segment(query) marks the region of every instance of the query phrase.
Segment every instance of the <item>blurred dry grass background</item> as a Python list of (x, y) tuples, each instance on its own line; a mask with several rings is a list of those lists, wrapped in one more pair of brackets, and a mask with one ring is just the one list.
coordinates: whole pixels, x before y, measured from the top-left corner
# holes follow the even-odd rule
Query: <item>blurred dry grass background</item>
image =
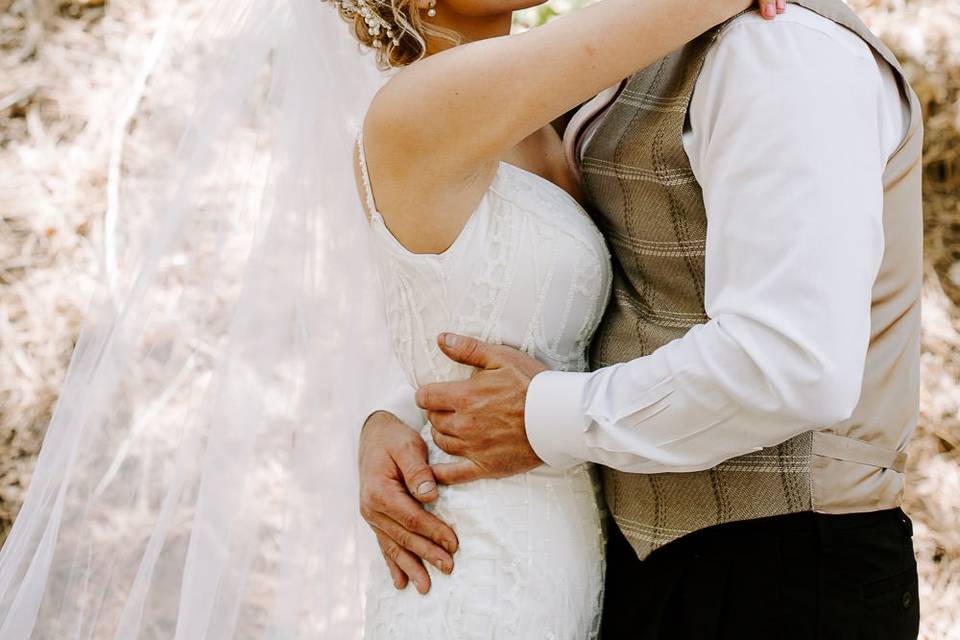
[(924, 320), (920, 426), (911, 444), (905, 507), (915, 524), (915, 541), (921, 576), (922, 637), (933, 639), (960, 638), (960, 307), (960, 113), (960, 3), (956, 0), (850, 0), (850, 4), (898, 55), (923, 106), (926, 126), (924, 159), (925, 257), (928, 266), (924, 295)]
[[(108, 195), (127, 159), (150, 155), (135, 129), (139, 77), (152, 43), (191, 19), (203, 0), (0, 0), (0, 540), (17, 512), (77, 334), (92, 283), (99, 277)], [(916, 524), (916, 546), (921, 569), (923, 618), (921, 637), (933, 639), (960, 638), (960, 345), (960, 0), (849, 0), (852, 5), (901, 58), (924, 107), (926, 120), (925, 195), (927, 276), (924, 295), (923, 390), (920, 427), (911, 447), (906, 509)], [(520, 19), (530, 25), (564, 11), (581, 0), (553, 0), (550, 7), (527, 13)]]

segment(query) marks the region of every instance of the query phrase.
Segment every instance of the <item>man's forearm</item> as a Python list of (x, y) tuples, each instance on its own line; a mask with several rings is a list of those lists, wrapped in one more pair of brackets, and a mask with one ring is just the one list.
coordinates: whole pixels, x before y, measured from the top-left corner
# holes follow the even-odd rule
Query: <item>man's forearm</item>
[[(693, 471), (713, 467), (721, 461), (784, 441), (812, 427), (843, 420), (855, 406), (862, 370), (848, 371), (847, 381), (821, 376), (818, 384), (777, 388), (768, 382), (775, 373), (762, 371), (737, 347), (711, 340), (711, 327), (705, 327), (685, 341), (677, 341), (644, 358), (587, 374), (547, 372), (535, 378), (528, 391), (526, 413), (527, 434), (537, 454), (549, 464), (563, 469), (586, 460), (632, 473)], [(707, 348), (725, 366), (721, 374), (690, 355)], [(810, 379), (819, 377), (815, 366), (808, 371)], [(740, 387), (743, 395), (735, 396), (732, 387)]]

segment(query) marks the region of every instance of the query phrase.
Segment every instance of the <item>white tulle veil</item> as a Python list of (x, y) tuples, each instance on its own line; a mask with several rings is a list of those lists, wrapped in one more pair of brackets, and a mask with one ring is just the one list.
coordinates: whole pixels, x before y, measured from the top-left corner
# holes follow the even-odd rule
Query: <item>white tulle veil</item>
[(353, 137), (370, 98), (382, 80), (370, 56), (363, 56), (334, 8), (318, 0), (216, 0), (192, 32), (163, 52), (150, 84), (150, 99), (131, 125), (152, 162), (126, 167), (111, 209), (102, 282), (90, 306), (23, 507), (0, 554), (0, 638), (100, 639), (311, 638), (359, 638), (368, 536), (357, 515), (355, 453), (359, 425), (375, 392), (387, 345), (352, 166)]

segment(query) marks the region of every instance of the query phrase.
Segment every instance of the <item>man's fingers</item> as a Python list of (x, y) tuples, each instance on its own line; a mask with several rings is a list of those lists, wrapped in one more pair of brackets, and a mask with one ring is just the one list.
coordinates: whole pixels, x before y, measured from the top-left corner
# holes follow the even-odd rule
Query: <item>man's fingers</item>
[(468, 381), (455, 381), (426, 384), (417, 389), (415, 396), (416, 403), (422, 409), (427, 411), (450, 412), (457, 410), (461, 400), (468, 393)]
[(407, 489), (413, 497), (424, 503), (432, 502), (438, 498), (437, 484), (428, 462), (428, 450), (425, 442), (418, 438), (415, 442), (403, 447), (394, 453), (394, 460), (400, 471)]
[(427, 421), (435, 428), (440, 431), (446, 433), (450, 431), (450, 422), (456, 414), (455, 412), (445, 411), (427, 411), (426, 414)]
[(493, 345), (478, 340), (474, 338), (451, 333), (442, 333), (438, 338), (438, 344), (440, 348), (448, 357), (457, 362), (483, 369), (496, 369), (499, 365)]
[(378, 530), (374, 529), (383, 558), (387, 566), (392, 578), (394, 586), (399, 590), (403, 589), (407, 586), (409, 579), (407, 575), (393, 559), (387, 555), (386, 548), (386, 535)]
[(408, 531), (416, 534), (434, 542), (450, 554), (456, 553), (458, 542), (455, 532), (446, 524), (430, 512), (426, 511), (422, 505), (406, 494), (388, 502), (384, 508), (379, 509), (380, 513), (387, 518), (395, 522)]
[(400, 547), (411, 552), (420, 559), (428, 562), (442, 572), (448, 574), (452, 572), (454, 565), (454, 559), (451, 555), (431, 541), (405, 529), (397, 523), (386, 518), (377, 520), (373, 525), (376, 529), (385, 534)]
[(465, 450), (463, 442), (457, 438), (439, 431), (436, 427), (432, 427), (431, 432), (434, 442), (440, 449), (449, 454), (455, 456), (460, 456), (464, 454)]
[(491, 476), (473, 462), (469, 460), (450, 463), (442, 463), (433, 465), (433, 471), (436, 478), (441, 484), (448, 485), (452, 485), (461, 484), (491, 477)]
[(768, 20), (775, 18), (778, 13), (776, 0), (759, 0), (760, 10), (763, 17)]
[(402, 548), (387, 536), (378, 534), (377, 538), (380, 545), (381, 551), (389, 566), (391, 562), (395, 564), (403, 574), (413, 581), (418, 592), (422, 594), (428, 593), (431, 585), (429, 575), (420, 560), (410, 552)]

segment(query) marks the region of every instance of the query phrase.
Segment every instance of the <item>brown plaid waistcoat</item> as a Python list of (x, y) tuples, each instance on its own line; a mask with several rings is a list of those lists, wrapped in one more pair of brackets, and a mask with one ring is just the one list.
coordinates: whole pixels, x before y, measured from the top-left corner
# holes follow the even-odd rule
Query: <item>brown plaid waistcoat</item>
[[(593, 369), (640, 357), (685, 334), (691, 327), (709, 321), (704, 308), (704, 266), (707, 220), (701, 191), (681, 142), (691, 95), (707, 54), (725, 25), (719, 26), (632, 77), (602, 119), (583, 154), (581, 170), (585, 189), (614, 257), (613, 297), (591, 349)], [(858, 461), (836, 453), (836, 435), (821, 436), (811, 430), (775, 446), (726, 461), (713, 469), (701, 472), (637, 475), (604, 468), (604, 489), (613, 516), (641, 558), (661, 546), (689, 532), (721, 523), (811, 510), (840, 512), (882, 508), (899, 502), (902, 462), (880, 464), (866, 453)], [(840, 0), (799, 0), (800, 4), (854, 31), (900, 71), (895, 58)], [(910, 281), (902, 285), (906, 324), (897, 348), (912, 349), (919, 317), (911, 295), (919, 299), (919, 281), (908, 267)], [(886, 438), (857, 433), (855, 428), (839, 429), (839, 437), (875, 441), (897, 455), (913, 427), (909, 410)], [(818, 482), (831, 484), (827, 492), (856, 493), (868, 485), (868, 498), (848, 501), (837, 508), (817, 500)], [(916, 211), (911, 203), (901, 218), (909, 221), (911, 235), (919, 224), (919, 183), (916, 179)], [(914, 245), (894, 251), (912, 260)], [(861, 485), (856, 491), (840, 486), (849, 481)], [(907, 406), (916, 390), (906, 387)], [(919, 158), (919, 147), (913, 144), (908, 152)], [(916, 112), (911, 132), (918, 130)], [(911, 181), (919, 169), (911, 165)]]

